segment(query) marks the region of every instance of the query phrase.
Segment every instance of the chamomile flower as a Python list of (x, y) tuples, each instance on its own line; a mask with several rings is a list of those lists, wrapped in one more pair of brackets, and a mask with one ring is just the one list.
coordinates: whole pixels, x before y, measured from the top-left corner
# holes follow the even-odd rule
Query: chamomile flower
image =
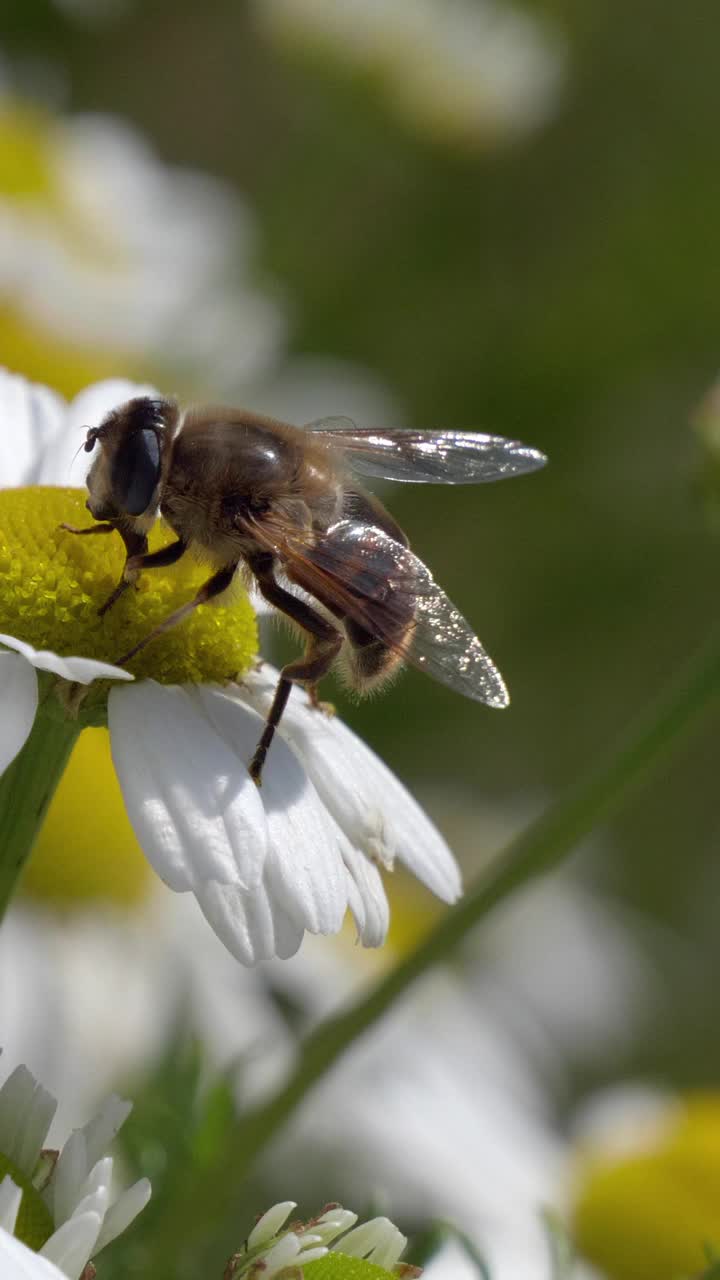
[[(379, 870), (401, 861), (446, 902), (460, 894), (459, 872), (446, 844), (414, 800), (375, 755), (339, 721), (309, 707), (302, 692), (294, 690), (258, 789), (246, 769), (262, 730), (277, 674), (267, 667), (257, 670), (255, 616), (244, 594), (228, 592), (230, 603), (195, 612), (186, 623), (154, 642), (131, 665), (132, 682), (111, 661), (194, 592), (208, 571), (184, 561), (169, 573), (150, 573), (101, 620), (96, 609), (120, 577), (123, 559), (119, 538), (75, 538), (59, 526), (84, 522), (84, 492), (50, 486), (65, 477), (77, 436), (70, 427), (97, 424), (108, 410), (138, 391), (118, 381), (92, 387), (68, 408), (49, 393), (6, 375), (0, 383), (0, 408), (19, 442), (16, 460), (10, 457), (5, 481), (26, 486), (0, 492), (0, 561), (4, 584), (0, 604), (0, 634), (9, 651), (0, 657), (16, 668), (2, 688), (6, 713), (0, 733), (0, 754), (7, 765), (31, 730), (38, 703), (33, 667), (41, 666), (60, 680), (77, 682), (79, 666), (55, 652), (79, 653), (90, 677), (104, 678), (97, 694), (82, 705), (91, 723), (107, 712), (114, 762), (134, 831), (158, 874), (174, 891), (193, 892), (215, 932), (238, 959), (247, 964), (296, 952), (305, 933), (337, 933), (349, 909), (365, 945), (380, 945), (388, 927), (388, 907)], [(32, 445), (44, 450), (41, 463)]]
[(295, 1221), (287, 1226), (287, 1221), (296, 1204), (286, 1200), (275, 1205), (259, 1218), (242, 1249), (230, 1260), (226, 1273), (228, 1280), (240, 1280), (245, 1276), (262, 1275), (263, 1280), (268, 1280), (289, 1268), (302, 1267), (326, 1255), (330, 1249), (349, 1257), (362, 1258), (389, 1272), (397, 1266), (408, 1240), (388, 1218), (378, 1217), (357, 1226), (357, 1215), (338, 1204), (330, 1204), (316, 1217), (306, 1222)]
[[(4, 362), (69, 394), (121, 367), (137, 379), (165, 370), (173, 389), (246, 403), (272, 415), (310, 421), (336, 409), (340, 388), (345, 413), (368, 421), (399, 420), (401, 415), (380, 379), (350, 362), (288, 354), (290, 307), (277, 284), (259, 282), (254, 267), (256, 228), (252, 211), (234, 188), (205, 174), (165, 165), (134, 128), (111, 116), (53, 116), (15, 93), (4, 65), (0, 67), (0, 345)], [(89, 0), (68, 0), (89, 13)], [(116, 0), (107, 0), (106, 15)]]
[(256, 229), (249, 209), (229, 187), (204, 174), (164, 166), (139, 133), (119, 119), (106, 116), (51, 117), (0, 87), (0, 329), (5, 355), (27, 356), (25, 367), (41, 364), (41, 350), (58, 348), (58, 374), (64, 387), (75, 384), (75, 374), (83, 365), (108, 370), (122, 351), (125, 368), (174, 367), (187, 379), (206, 379), (225, 395), (278, 365), (284, 354), (286, 319), (279, 297), (253, 286), (249, 276)]
[[(132, 1105), (113, 1095), (91, 1122), (74, 1131), (60, 1152), (43, 1149), (57, 1105), (55, 1099), (39, 1084), (24, 1065), (13, 1070), (0, 1089), (0, 1261), (4, 1261), (2, 1276), (60, 1276), (78, 1280), (90, 1259), (128, 1227), (150, 1198), (151, 1188), (147, 1179), (140, 1180), (115, 1199), (112, 1192), (113, 1159), (103, 1154), (127, 1118)], [(43, 1268), (24, 1252), (39, 1254), (48, 1264)]]
[(564, 79), (565, 45), (558, 31), (550, 22), (502, 0), (361, 0), (261, 0), (255, 6), (257, 21), (281, 44), (335, 60), (350, 71), (372, 77), (397, 115), (424, 133), (449, 142), (491, 145), (527, 132), (541, 124), (554, 109)]

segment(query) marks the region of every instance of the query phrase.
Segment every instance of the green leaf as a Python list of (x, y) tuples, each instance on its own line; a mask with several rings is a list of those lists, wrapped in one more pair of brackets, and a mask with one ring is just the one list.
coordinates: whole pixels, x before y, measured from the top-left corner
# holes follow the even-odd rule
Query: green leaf
[(200, 1167), (210, 1166), (223, 1149), (225, 1135), (234, 1121), (236, 1112), (235, 1103), (229, 1081), (224, 1077), (220, 1077), (215, 1083), (204, 1099), (198, 1120), (193, 1146), (195, 1159)]
[(303, 1266), (304, 1280), (389, 1280), (398, 1280), (394, 1274), (368, 1261), (333, 1251), (322, 1258)]

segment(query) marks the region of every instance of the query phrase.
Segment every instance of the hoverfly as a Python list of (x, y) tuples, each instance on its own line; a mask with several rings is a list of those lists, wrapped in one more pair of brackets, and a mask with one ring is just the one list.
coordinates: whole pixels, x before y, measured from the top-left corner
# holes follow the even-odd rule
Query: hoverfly
[[(294, 683), (303, 683), (316, 703), (318, 683), (337, 659), (347, 683), (361, 695), (379, 687), (405, 660), (462, 695), (498, 708), (510, 702), (502, 677), (463, 617), (435, 582), (427, 566), (410, 550), (406, 535), (376, 497), (364, 490), (357, 477), (446, 484), (487, 482), (534, 471), (547, 461), (537, 449), (496, 436), (456, 431), (360, 429), (347, 418), (324, 418), (301, 429), (242, 409), (198, 407), (183, 411), (171, 400), (139, 396), (109, 413), (99, 426), (87, 429), (85, 451), (100, 447), (87, 477), (89, 511), (99, 523), (70, 533), (120, 533), (126, 547), (126, 561), (120, 582), (98, 612), (105, 613), (142, 571), (172, 565), (191, 548), (199, 549), (215, 568), (200, 590), (117, 661), (121, 666), (159, 634), (181, 622), (192, 610), (226, 590), (238, 570), (255, 583), (264, 598), (306, 634), (305, 653), (282, 669), (267, 721), (249, 768), (258, 785), (266, 755)], [(159, 514), (177, 539), (156, 552), (148, 553), (147, 533)]]

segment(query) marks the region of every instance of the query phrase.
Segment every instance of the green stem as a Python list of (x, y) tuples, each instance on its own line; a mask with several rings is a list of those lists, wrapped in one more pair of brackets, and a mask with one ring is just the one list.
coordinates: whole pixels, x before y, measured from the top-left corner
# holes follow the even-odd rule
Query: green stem
[(21, 751), (0, 779), (0, 922), (4, 916), (22, 871), (39, 833), (52, 797), (63, 773), (82, 724), (76, 720), (70, 720), (49, 714), (40, 704), (30, 736)]
[(293, 1075), (280, 1091), (263, 1104), (241, 1115), (229, 1133), (222, 1159), (204, 1174), (202, 1186), (193, 1186), (193, 1214), (180, 1212), (175, 1203), (168, 1232), (161, 1231), (165, 1262), (183, 1248), (178, 1223), (202, 1222), (204, 1229), (220, 1222), (237, 1201), (239, 1180), (249, 1172), (252, 1162), (306, 1095), (360, 1035), (370, 1028), (419, 977), (446, 958), (492, 908), (517, 890), (560, 863), (586, 834), (616, 811), (631, 789), (650, 775), (696, 728), (720, 700), (720, 636), (699, 654), (646, 714), (634, 725), (623, 743), (517, 838), (495, 860), (415, 950), (350, 1007), (326, 1021), (304, 1039)]

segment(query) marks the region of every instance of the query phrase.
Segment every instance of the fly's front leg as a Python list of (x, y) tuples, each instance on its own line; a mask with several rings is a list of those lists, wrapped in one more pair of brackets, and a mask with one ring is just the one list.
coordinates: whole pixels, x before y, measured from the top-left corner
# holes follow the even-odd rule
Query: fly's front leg
[[(237, 566), (236, 562), (219, 570), (201, 586), (194, 597), (171, 614), (159, 624), (129, 651), (115, 661), (114, 665), (123, 666), (155, 638), (179, 624), (196, 608), (222, 593), (232, 582)], [(177, 543), (140, 559), (144, 562), (139, 567), (155, 567), (159, 564), (173, 563), (172, 560), (158, 560), (154, 558), (165, 553), (175, 552), (174, 559), (178, 559), (182, 552), (176, 552)], [(152, 561), (152, 565), (148, 565), (147, 561)]]
[(277, 584), (273, 575), (272, 557), (262, 555), (248, 562), (255, 576), (260, 590), (266, 600), (284, 613), (310, 634), (306, 654), (283, 667), (264, 729), (250, 764), (250, 775), (260, 787), (262, 770), (269, 748), (288, 701), (293, 683), (309, 682), (311, 691), (316, 690), (317, 683), (328, 671), (343, 644), (343, 635), (316, 610)]
[(152, 553), (147, 552), (147, 539), (145, 535), (123, 533), (127, 554), (122, 576), (117, 586), (98, 611), (99, 616), (104, 616), (126, 590), (136, 583), (140, 570), (164, 567), (174, 564), (187, 551), (187, 544), (180, 539)]
[(120, 581), (111, 594), (97, 610), (99, 616), (103, 616), (116, 602), (129, 586), (133, 585), (137, 577), (137, 568), (132, 568), (132, 563), (142, 557), (147, 551), (148, 544), (146, 535), (130, 530), (124, 530), (114, 523), (104, 521), (87, 527), (79, 528), (66, 523), (61, 524), (60, 528), (75, 535), (82, 536), (119, 532), (126, 547), (126, 561)]

